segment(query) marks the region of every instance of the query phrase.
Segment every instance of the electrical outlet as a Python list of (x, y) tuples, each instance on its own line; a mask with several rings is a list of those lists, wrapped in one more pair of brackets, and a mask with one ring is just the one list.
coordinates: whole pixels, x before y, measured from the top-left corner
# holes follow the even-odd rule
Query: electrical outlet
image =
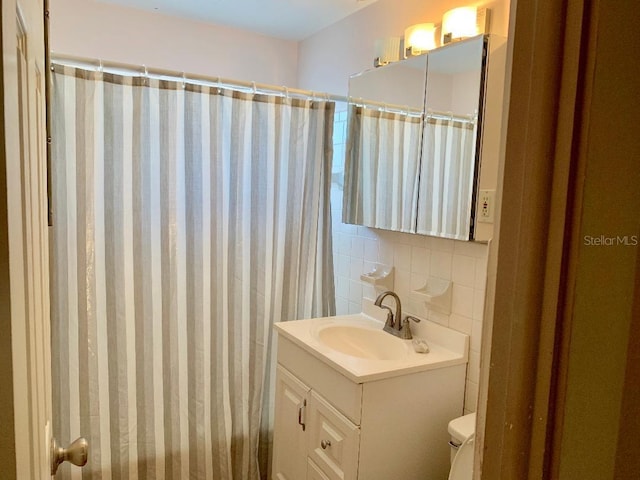
[(478, 203), (478, 214), (477, 216), (478, 222), (485, 223), (494, 223), (495, 194), (495, 190), (480, 190), (480, 193)]

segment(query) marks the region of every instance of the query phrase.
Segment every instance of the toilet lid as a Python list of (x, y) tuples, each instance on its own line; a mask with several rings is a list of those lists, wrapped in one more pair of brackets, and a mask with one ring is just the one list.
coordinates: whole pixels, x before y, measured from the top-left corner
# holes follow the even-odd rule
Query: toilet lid
[(472, 480), (473, 476), (474, 446), (475, 435), (471, 435), (460, 447), (454, 459), (449, 476), (449, 480)]

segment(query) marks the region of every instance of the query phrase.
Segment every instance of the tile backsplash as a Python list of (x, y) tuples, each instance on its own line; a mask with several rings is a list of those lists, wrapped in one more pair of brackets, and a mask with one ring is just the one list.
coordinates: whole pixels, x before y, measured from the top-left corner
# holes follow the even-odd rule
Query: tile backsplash
[[(394, 290), (401, 299), (404, 312), (428, 319), (471, 336), (465, 395), (465, 413), (474, 412), (477, 406), (481, 338), (487, 268), (488, 245), (484, 243), (468, 242), (373, 229), (342, 223), (342, 173), (344, 166), (344, 150), (346, 127), (346, 112), (337, 112), (334, 127), (334, 159), (331, 195), (336, 302), (337, 315), (362, 312), (362, 297), (375, 299), (374, 287), (361, 281), (359, 275), (372, 271), (376, 263), (394, 266)], [(423, 286), (431, 276), (452, 282), (451, 312), (447, 315), (428, 309), (424, 303), (411, 299), (410, 292)], [(415, 336), (420, 336), (420, 324), (413, 324)]]

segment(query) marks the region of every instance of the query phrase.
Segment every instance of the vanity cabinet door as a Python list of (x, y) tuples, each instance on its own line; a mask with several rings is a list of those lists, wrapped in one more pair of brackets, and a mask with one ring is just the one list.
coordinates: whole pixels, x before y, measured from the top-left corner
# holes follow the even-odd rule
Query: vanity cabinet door
[(307, 475), (306, 480), (330, 480), (322, 471), (313, 461), (309, 459), (308, 464)]
[(330, 480), (357, 480), (360, 433), (359, 427), (351, 422), (312, 390), (309, 405), (309, 424), (308, 453), (310, 458), (321, 470), (324, 475)]
[(305, 437), (306, 425), (306, 412), (310, 388), (301, 382), (284, 368), (278, 365), (276, 377), (275, 411), (274, 426), (274, 445), (272, 477), (276, 480), (300, 480), (306, 478), (307, 466), (307, 458)]

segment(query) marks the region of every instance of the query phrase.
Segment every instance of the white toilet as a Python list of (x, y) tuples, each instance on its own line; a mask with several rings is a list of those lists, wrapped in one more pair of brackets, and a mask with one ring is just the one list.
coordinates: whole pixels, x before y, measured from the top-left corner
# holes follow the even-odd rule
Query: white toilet
[(449, 480), (471, 480), (473, 475), (474, 446), (476, 414), (472, 413), (455, 419), (449, 422), (448, 429), (451, 438), (449, 443), (451, 447), (451, 468), (449, 476)]

